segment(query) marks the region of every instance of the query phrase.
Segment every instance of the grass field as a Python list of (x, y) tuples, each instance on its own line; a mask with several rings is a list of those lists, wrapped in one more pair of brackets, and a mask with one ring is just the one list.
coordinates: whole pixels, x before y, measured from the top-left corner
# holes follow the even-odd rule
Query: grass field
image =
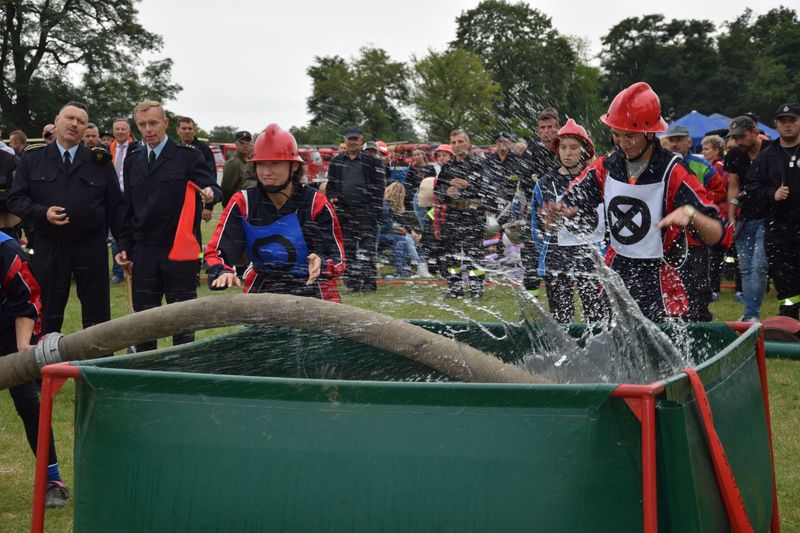
[[(774, 431), (777, 474), (783, 531), (800, 531), (800, 419), (796, 416), (800, 411), (800, 361), (770, 360), (768, 364), (770, 395)], [(444, 299), (442, 286), (415, 285), (382, 285), (376, 294), (343, 295), (344, 303), (378, 311), (395, 317), (443, 320), (459, 320), (467, 316), (478, 321), (497, 321), (499, 315), (508, 320), (516, 320), (518, 313), (515, 302), (508, 288), (500, 286), (488, 287), (479, 308)], [(33, 455), (27, 445), (21, 423), (15, 412), (9, 394), (0, 392), (0, 501), (0, 533), (25, 531), (29, 529), (34, 465)], [(62, 474), (68, 485), (72, 485), (72, 448), (73, 438), (74, 386), (70, 380), (55, 400), (53, 422)], [(741, 305), (734, 301), (732, 290), (723, 290), (720, 301), (711, 304), (716, 321), (736, 320), (741, 312)], [(47, 511), (46, 532), (64, 532), (72, 530), (72, 512), (70, 508)], [(112, 287), (112, 318), (128, 314), (126, 287), (121, 284)], [(80, 330), (80, 309), (74, 289), (67, 311), (64, 333)], [(773, 293), (767, 296), (764, 307), (764, 316), (776, 315), (777, 305)], [(199, 338), (217, 335), (225, 330), (211, 330), (197, 333)], [(204, 284), (198, 291), (200, 296), (207, 296), (211, 293)], [(210, 225), (205, 225), (204, 234), (211, 232)]]

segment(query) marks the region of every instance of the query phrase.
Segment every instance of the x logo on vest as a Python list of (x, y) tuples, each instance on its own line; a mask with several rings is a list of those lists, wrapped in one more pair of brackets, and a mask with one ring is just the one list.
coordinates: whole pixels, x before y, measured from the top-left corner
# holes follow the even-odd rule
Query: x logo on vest
[(651, 215), (647, 204), (639, 199), (626, 196), (617, 196), (610, 201), (608, 211), (610, 226), (610, 232), (619, 243), (629, 245), (639, 242), (647, 235), (651, 225)]

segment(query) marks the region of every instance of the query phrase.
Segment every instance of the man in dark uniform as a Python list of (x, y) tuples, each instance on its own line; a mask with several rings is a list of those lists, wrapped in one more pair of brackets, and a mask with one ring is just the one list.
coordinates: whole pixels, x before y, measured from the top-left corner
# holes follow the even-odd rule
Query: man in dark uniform
[(20, 221), (18, 217), (10, 213), (8, 205), (8, 198), (12, 183), (12, 179), (18, 163), (18, 158), (4, 151), (0, 151), (0, 230), (13, 237), (18, 239), (20, 237), (18, 229)]
[(442, 275), (448, 279), (448, 294), (452, 297), (462, 297), (468, 290), (472, 298), (482, 297), (485, 273), (477, 263), (486, 254), (483, 245), (483, 237), (487, 214), (496, 214), (497, 190), (480, 157), (470, 154), (471, 146), (468, 135), (460, 128), (451, 132), (450, 141), (454, 157), (443, 166), (437, 180), (434, 191), (437, 201), (446, 207), (443, 224), (440, 231), (441, 237), (441, 247), (445, 256), (442, 262)]
[(778, 108), (775, 119), (780, 138), (758, 154), (747, 174), (746, 190), (751, 201), (757, 206), (763, 207), (765, 214), (765, 237), (764, 242), (770, 275), (774, 280), (780, 307), (778, 314), (800, 320), (800, 103), (786, 103)]
[[(204, 159), (216, 181), (216, 163), (214, 155), (207, 143), (200, 141), (196, 136), (196, 124), (193, 119), (186, 117), (180, 117), (178, 121), (176, 132), (181, 144), (194, 146)], [(202, 216), (203, 220), (207, 222), (211, 219), (213, 204), (204, 206)], [(198, 240), (201, 235), (198, 233)]]
[(335, 208), (340, 222), (348, 265), (344, 275), (344, 280), (348, 291), (374, 292), (376, 288), (376, 243), (379, 224), (382, 215), (383, 195), (386, 183), (386, 167), (380, 160), (362, 151), (363, 136), (359, 127), (348, 128), (344, 135), (348, 152), (336, 156), (330, 163), (326, 193), (331, 203)]
[(521, 242), (521, 236), (528, 234), (525, 207), (532, 195), (534, 183), (522, 158), (511, 150), (513, 134), (500, 132), (495, 137), (497, 151), (486, 159), (485, 169), (497, 192), (497, 221), (504, 228), (504, 232), (510, 241), (516, 244)]
[(63, 106), (55, 120), (55, 143), (27, 150), (21, 159), (15, 175), (9, 200), (11, 212), (21, 217), (26, 227), (31, 229), (36, 235), (32, 265), (34, 274), (42, 289), (44, 333), (59, 331), (62, 327), (64, 310), (68, 300), (73, 275), (81, 303), (83, 328), (110, 320), (110, 300), (106, 238), (110, 227), (113, 236), (118, 237), (122, 226), (121, 194), (109, 152), (101, 148), (91, 150), (80, 144), (88, 122), (88, 112), (83, 104), (71, 102)]
[[(196, 260), (176, 261), (167, 258), (176, 243), (176, 233), (185, 202), (192, 197), (186, 194), (189, 180), (200, 188), (201, 201), (196, 202), (194, 213), (187, 211), (182, 213), (192, 218), (194, 229), (199, 225), (203, 203), (210, 205), (220, 200), (221, 192), (212, 173), (200, 154), (194, 147), (176, 144), (166, 136), (168, 121), (161, 103), (146, 100), (134, 108), (134, 119), (144, 140), (141, 146), (130, 153), (124, 163), (124, 224), (120, 244), (122, 250), (116, 257), (117, 263), (132, 271), (134, 311), (140, 311), (159, 306), (163, 296), (168, 303), (196, 299)], [(193, 332), (172, 337), (174, 344), (190, 342), (195, 338)], [(155, 340), (137, 346), (137, 351), (154, 349), (157, 344)]]

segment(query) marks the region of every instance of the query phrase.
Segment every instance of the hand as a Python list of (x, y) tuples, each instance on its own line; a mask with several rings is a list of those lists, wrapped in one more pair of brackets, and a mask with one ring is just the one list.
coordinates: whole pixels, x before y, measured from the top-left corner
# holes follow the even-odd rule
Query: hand
[(130, 276), (131, 274), (133, 263), (132, 261), (128, 260), (127, 256), (126, 251), (122, 251), (115, 255), (115, 262), (122, 267), (126, 274)]
[(207, 187), (199, 191), (202, 200), (204, 204), (210, 204), (214, 202), (214, 193), (211, 187)]
[(694, 209), (686, 209), (687, 206), (681, 206), (676, 209), (666, 216), (657, 224), (657, 228), (662, 229), (669, 226), (676, 226), (681, 228), (685, 228), (692, 223), (695, 213)]
[(308, 262), (309, 277), (307, 281), (307, 285), (312, 285), (318, 278), (321, 272), (321, 268), (322, 262), (321, 258), (315, 253), (310, 253), (307, 258)]
[(421, 240), (422, 235), (416, 231), (412, 229), (411, 233), (413, 240), (414, 238), (415, 243), (419, 243)]
[(783, 185), (777, 189), (774, 195), (775, 201), (779, 202), (785, 200), (789, 195), (790, 191), (788, 186)]
[(450, 186), (446, 191), (447, 195), (453, 198), (459, 198), (461, 194), (461, 189), (455, 186)]
[(205, 223), (206, 222), (210, 221), (212, 217), (212, 210), (204, 208), (202, 214), (202, 219)]
[(465, 180), (461, 178), (452, 178), (449, 185), (457, 187), (462, 190), (467, 188), (469, 183)]
[(543, 207), (538, 210), (543, 219), (543, 224), (548, 232), (552, 234), (563, 222), (563, 218), (573, 218), (578, 212), (578, 207), (569, 207), (562, 203), (549, 201), (545, 201)]
[(57, 226), (61, 226), (65, 225), (69, 223), (69, 219), (64, 208), (59, 206), (52, 206), (47, 210), (46, 217), (48, 222), (52, 224)]
[(29, 341), (25, 340), (18, 340), (17, 343), (17, 351), (22, 351), (24, 350), (32, 347)]
[(212, 288), (223, 289), (230, 287), (241, 287), (241, 280), (237, 277), (235, 273), (231, 272), (225, 272), (218, 277), (212, 282), (211, 286)]

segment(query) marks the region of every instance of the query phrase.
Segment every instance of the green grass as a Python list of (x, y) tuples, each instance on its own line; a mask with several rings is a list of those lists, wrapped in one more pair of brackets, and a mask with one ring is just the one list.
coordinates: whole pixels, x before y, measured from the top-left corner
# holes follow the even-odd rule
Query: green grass
[[(770, 360), (768, 364), (771, 406), (775, 443), (776, 464), (783, 531), (800, 531), (800, 421), (796, 415), (800, 410), (800, 361)], [(499, 315), (510, 321), (518, 318), (518, 310), (509, 288), (501, 286), (487, 287), (485, 296), (478, 307), (444, 297), (444, 286), (409, 284), (405, 285), (382, 285), (376, 294), (343, 295), (344, 303), (377, 311), (394, 317), (442, 320), (463, 320), (466, 315), (477, 321), (497, 321)], [(29, 530), (34, 468), (34, 459), (25, 439), (22, 426), (8, 394), (0, 391), (0, 513), (0, 533)], [(74, 384), (68, 381), (54, 403), (53, 422), (62, 474), (67, 484), (72, 485), (72, 458), (74, 398)], [(735, 302), (732, 290), (722, 290), (720, 301), (711, 304), (715, 319), (721, 321), (736, 320), (741, 313), (741, 305)], [(45, 531), (63, 532), (72, 530), (72, 509), (48, 510)], [(127, 292), (124, 284), (112, 286), (112, 318), (128, 314)], [(74, 290), (67, 309), (63, 332), (68, 333), (80, 330), (80, 309)], [(764, 317), (777, 313), (777, 303), (772, 292), (765, 300)], [(224, 332), (225, 328), (198, 332), (198, 339)], [(197, 292), (200, 297), (212, 294), (203, 283)], [(207, 239), (213, 229), (208, 223), (203, 229)], [(160, 340), (160, 346), (168, 345), (170, 340)]]

